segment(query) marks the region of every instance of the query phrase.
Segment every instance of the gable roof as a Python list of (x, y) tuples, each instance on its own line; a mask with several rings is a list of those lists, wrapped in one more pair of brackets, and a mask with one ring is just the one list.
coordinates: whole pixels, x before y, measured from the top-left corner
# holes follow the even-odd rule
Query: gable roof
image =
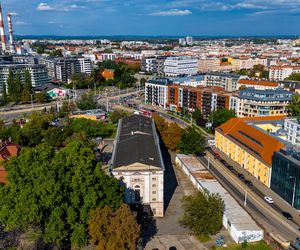
[(274, 152), (278, 151), (282, 148), (284, 148), (285, 144), (274, 137), (270, 135), (265, 132), (258, 129), (251, 125), (251, 122), (260, 121), (272, 121), (281, 120), (285, 118), (285, 116), (275, 116), (273, 117), (266, 117), (244, 118), (233, 118), (223, 124), (216, 129), (217, 131), (231, 140), (238, 144), (248, 152), (253, 155), (257, 158), (259, 158), (269, 166), (273, 165), (272, 164), (272, 157)]
[(117, 133), (116, 142), (113, 154), (113, 161), (112, 168), (116, 168), (131, 165), (135, 163), (138, 163), (159, 168), (164, 169), (159, 143), (159, 139), (157, 135), (155, 126), (153, 121), (151, 118), (140, 115), (131, 115), (133, 116), (126, 117), (119, 121), (118, 131)]

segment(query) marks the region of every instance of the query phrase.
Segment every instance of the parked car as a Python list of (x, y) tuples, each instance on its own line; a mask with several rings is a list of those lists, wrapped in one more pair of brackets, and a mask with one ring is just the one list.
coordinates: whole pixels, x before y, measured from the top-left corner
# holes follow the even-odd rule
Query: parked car
[(245, 177), (243, 174), (239, 173), (238, 176), (238, 178), (242, 180), (246, 178)]
[(229, 165), (225, 166), (231, 171), (234, 170), (233, 166)]
[(285, 211), (283, 211), (282, 214), (285, 218), (289, 220), (293, 220), (293, 218), (291, 214)]
[(270, 197), (266, 196), (265, 195), (264, 200), (270, 204), (274, 203), (273, 199)]
[(245, 184), (250, 187), (253, 186), (252, 182), (248, 180), (245, 180)]

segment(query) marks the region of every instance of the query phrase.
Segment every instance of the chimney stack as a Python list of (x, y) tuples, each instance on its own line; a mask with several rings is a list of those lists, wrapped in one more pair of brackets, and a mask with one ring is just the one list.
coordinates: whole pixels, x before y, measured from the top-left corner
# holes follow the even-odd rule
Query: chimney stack
[(8, 22), (9, 33), (10, 47), (10, 51), (12, 54), (15, 53), (15, 50), (13, 38), (13, 30), (11, 18), (11, 14), (10, 12), (7, 16)]
[(4, 25), (2, 11), (2, 7), (0, 2), (0, 33), (1, 37), (2, 51), (6, 51), (6, 41), (5, 36)]

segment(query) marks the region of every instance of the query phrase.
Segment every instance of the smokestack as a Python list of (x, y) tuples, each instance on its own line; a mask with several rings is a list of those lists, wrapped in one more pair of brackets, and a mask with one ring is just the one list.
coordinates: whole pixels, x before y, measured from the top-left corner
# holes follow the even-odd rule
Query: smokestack
[(6, 41), (5, 37), (4, 24), (3, 22), (2, 7), (0, 2), (0, 33), (1, 37), (2, 51), (6, 51)]
[(11, 53), (15, 53), (14, 43), (13, 38), (13, 31), (11, 17), (11, 13), (8, 13), (7, 17), (8, 21), (9, 34), (10, 46), (10, 51)]

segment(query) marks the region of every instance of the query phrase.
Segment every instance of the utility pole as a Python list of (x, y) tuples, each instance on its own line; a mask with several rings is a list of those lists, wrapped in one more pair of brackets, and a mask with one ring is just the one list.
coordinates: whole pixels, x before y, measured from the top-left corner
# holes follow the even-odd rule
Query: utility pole
[(33, 104), (33, 94), (30, 94), (31, 98), (31, 105), (32, 111), (34, 109)]
[(209, 171), (210, 169), (210, 157), (208, 157), (208, 162), (207, 167)]
[(108, 93), (106, 91), (106, 111), (109, 112), (108, 108), (109, 109), (108, 105), (109, 107), (108, 100)]

